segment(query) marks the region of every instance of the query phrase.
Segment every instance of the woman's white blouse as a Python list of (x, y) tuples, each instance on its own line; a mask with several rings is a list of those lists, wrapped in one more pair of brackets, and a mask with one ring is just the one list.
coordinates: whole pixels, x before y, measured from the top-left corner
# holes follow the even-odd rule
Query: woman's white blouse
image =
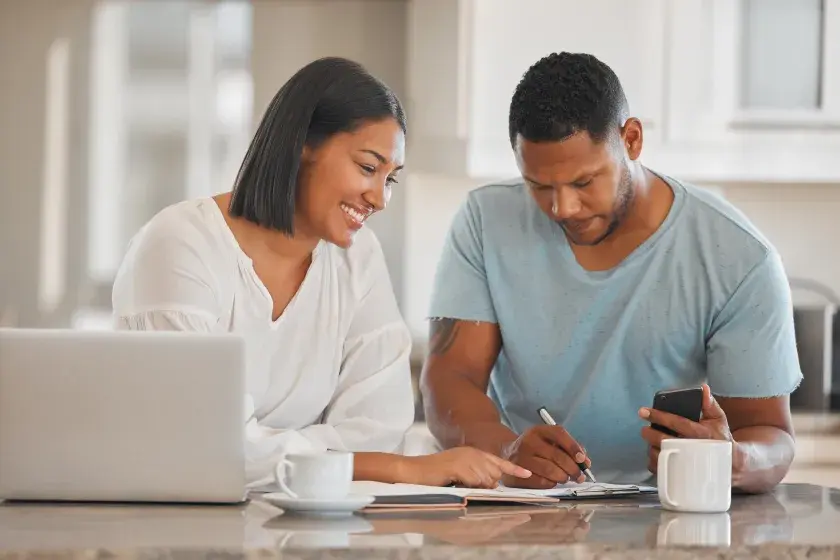
[(404, 436), (414, 419), (414, 403), (409, 362), (411, 338), (397, 307), (381, 248), (375, 234), (366, 227), (358, 232), (349, 250), (322, 241), (314, 252), (311, 266), (299, 290), (277, 321), (272, 321), (272, 299), (211, 198), (181, 202), (163, 210), (145, 225), (131, 241), (113, 286), (115, 328), (135, 330), (174, 330), (240, 333), (245, 338), (247, 355), (247, 391), (253, 402), (253, 414), (248, 422), (246, 452), (249, 487), (255, 490), (273, 488), (273, 468), (282, 454), (308, 450), (333, 450), (400, 452)]

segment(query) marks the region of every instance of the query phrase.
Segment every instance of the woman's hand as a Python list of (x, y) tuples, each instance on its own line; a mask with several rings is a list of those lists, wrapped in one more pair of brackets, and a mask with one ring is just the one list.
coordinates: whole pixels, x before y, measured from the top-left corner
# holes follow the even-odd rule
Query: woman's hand
[(471, 447), (459, 447), (429, 455), (405, 457), (404, 482), (432, 486), (443, 486), (454, 485), (476, 488), (495, 488), (504, 475), (520, 478), (527, 478), (531, 476), (531, 472), (499, 457)]

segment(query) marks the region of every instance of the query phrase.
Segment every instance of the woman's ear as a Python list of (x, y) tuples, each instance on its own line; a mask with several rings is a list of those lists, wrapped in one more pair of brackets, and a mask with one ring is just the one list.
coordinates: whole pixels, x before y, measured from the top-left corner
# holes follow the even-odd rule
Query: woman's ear
[(304, 145), (304, 146), (301, 153), (301, 162), (304, 163), (310, 163), (311, 161), (312, 155), (312, 151), (310, 147), (306, 145)]

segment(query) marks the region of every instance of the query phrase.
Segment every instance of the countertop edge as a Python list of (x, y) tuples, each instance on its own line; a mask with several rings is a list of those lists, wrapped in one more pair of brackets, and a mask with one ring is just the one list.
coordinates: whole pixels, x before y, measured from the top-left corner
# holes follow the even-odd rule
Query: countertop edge
[(676, 560), (754, 558), (807, 558), (811, 560), (833, 560), (840, 557), (840, 545), (819, 545), (775, 543), (726, 547), (681, 546), (651, 547), (642, 545), (600, 544), (570, 544), (478, 545), (474, 546), (434, 544), (417, 547), (377, 547), (273, 549), (269, 548), (247, 549), (192, 548), (80, 549), (56, 549), (0, 550), (0, 560), (41, 560), (46, 558), (73, 560), (114, 560), (121, 559), (144, 560), (185, 560), (196, 558), (259, 560), (273, 558), (293, 560), (470, 560), (474, 558), (542, 560), (546, 559), (603, 560), (614, 558), (633, 560), (666, 558)]

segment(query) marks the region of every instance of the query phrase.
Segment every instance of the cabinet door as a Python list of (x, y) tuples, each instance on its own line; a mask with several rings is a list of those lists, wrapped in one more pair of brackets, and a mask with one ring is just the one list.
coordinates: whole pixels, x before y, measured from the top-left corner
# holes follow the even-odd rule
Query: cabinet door
[(653, 153), (664, 171), (704, 180), (835, 181), (840, 173), (834, 155), (840, 147), (840, 0), (683, 0), (667, 4), (666, 25), (669, 30), (668, 49), (664, 149)]
[(670, 29), (668, 75), (669, 136), (673, 141), (721, 140), (729, 128), (746, 130), (760, 128), (765, 130), (821, 127), (838, 122), (840, 110), (840, 0), (685, 0), (668, 6), (667, 24)]

